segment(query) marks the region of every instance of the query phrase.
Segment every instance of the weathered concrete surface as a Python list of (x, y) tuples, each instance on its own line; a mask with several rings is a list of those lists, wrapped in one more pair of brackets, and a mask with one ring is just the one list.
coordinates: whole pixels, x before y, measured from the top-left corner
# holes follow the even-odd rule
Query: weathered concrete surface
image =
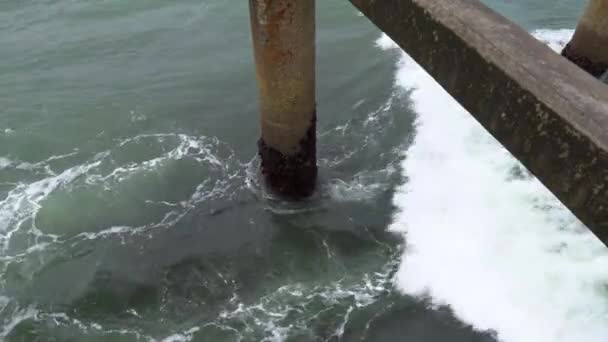
[(278, 194), (294, 198), (307, 197), (313, 193), (317, 176), (316, 151), (316, 109), (315, 86), (315, 0), (250, 0), (251, 23), (260, 103), (261, 138), (258, 144), (263, 174), (267, 185)]
[(573, 38), (561, 54), (594, 76), (599, 77), (603, 75), (608, 69), (608, 0), (591, 0), (579, 22)]
[(496, 138), (536, 176), (578, 217), (606, 244), (608, 240), (608, 87), (595, 79), (533, 38), (528, 33), (475, 0), (350, 0), (354, 5), (403, 48), (423, 67)]

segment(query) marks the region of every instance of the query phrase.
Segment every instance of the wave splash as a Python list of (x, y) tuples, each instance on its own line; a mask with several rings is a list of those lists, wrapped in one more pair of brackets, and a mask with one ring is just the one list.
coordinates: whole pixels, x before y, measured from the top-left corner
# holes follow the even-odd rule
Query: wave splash
[[(448, 305), (458, 318), (480, 330), (494, 332), (499, 340), (509, 342), (565, 341), (604, 341), (608, 335), (608, 251), (539, 181), (534, 178), (416, 63), (404, 52), (399, 61), (396, 85), (411, 91), (413, 106), (417, 113), (417, 134), (413, 146), (404, 153), (403, 169), (408, 181), (398, 189), (394, 202), (399, 209), (390, 228), (404, 235), (407, 244), (397, 276), (397, 287), (408, 295), (430, 297), (435, 305)], [(538, 30), (533, 34), (558, 52), (572, 36), (572, 30)], [(386, 35), (376, 42), (381, 49), (392, 49), (397, 46)]]

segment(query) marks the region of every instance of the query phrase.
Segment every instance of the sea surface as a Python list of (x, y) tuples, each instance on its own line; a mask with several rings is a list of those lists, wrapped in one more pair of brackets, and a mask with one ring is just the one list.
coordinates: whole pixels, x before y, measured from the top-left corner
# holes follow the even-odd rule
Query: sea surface
[[(318, 0), (317, 60), (320, 180), (316, 195), (304, 203), (286, 203), (269, 196), (258, 181), (256, 143), (259, 134), (256, 89), (246, 0), (0, 0), (0, 341), (100, 341), (219, 342), (225, 341), (600, 342), (608, 341), (608, 250), (425, 72), (345, 0)], [(586, 0), (490, 0), (484, 2), (558, 51), (568, 42)]]

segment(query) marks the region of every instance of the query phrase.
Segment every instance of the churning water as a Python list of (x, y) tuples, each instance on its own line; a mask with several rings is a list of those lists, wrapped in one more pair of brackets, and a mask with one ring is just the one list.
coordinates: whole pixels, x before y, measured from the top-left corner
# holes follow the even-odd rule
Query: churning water
[[(288, 204), (269, 197), (258, 185), (256, 169), (257, 110), (246, 1), (206, 0), (163, 1), (0, 0), (0, 319), (0, 341), (453, 341), (558, 342), (605, 341), (608, 336), (608, 254), (606, 248), (403, 52), (344, 1), (318, 0), (318, 75), (320, 184), (318, 193), (307, 203)], [(529, 29), (539, 39), (558, 51), (569, 39), (584, 1), (522, 0), (489, 4)]]

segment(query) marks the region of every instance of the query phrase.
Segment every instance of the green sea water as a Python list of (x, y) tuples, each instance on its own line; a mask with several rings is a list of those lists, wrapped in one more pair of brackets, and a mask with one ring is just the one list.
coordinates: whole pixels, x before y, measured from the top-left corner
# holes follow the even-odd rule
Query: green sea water
[[(438, 305), (429, 297), (403, 294), (394, 283), (406, 246), (403, 236), (387, 230), (400, 206), (393, 199), (396, 187), (409, 181), (401, 166), (416, 135), (416, 113), (408, 90), (394, 85), (400, 52), (382, 50), (375, 44), (381, 33), (347, 1), (318, 0), (317, 64), (320, 180), (317, 194), (305, 203), (285, 203), (269, 198), (258, 183), (255, 141), (259, 135), (256, 90), (246, 1), (224, 0), (0, 0), (0, 339), (7, 341), (456, 341), (495, 341), (500, 332), (477, 327), (453, 313), (448, 303)], [(573, 28), (582, 9), (582, 0), (487, 1), (495, 9), (529, 30)]]

